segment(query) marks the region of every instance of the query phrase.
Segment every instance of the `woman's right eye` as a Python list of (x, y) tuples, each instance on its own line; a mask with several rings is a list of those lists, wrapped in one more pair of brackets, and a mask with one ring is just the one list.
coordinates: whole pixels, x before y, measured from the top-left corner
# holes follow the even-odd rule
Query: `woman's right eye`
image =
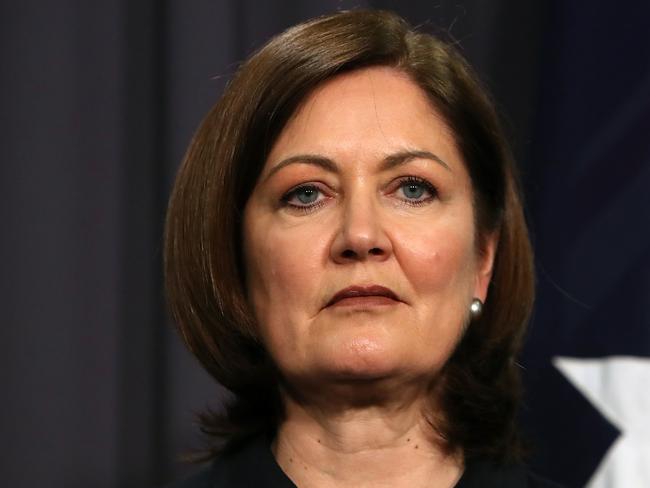
[(281, 199), (284, 205), (287, 206), (303, 210), (310, 210), (321, 205), (325, 198), (318, 199), (319, 194), (322, 195), (322, 191), (314, 185), (303, 185), (295, 188), (286, 193)]

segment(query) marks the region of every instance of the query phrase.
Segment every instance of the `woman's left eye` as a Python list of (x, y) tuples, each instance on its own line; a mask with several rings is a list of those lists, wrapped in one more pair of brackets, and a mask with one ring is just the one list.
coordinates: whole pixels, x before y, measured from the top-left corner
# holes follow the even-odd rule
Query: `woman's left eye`
[(410, 204), (414, 204), (416, 205), (425, 203), (436, 197), (437, 192), (434, 186), (424, 179), (413, 177), (409, 177), (402, 180), (399, 185), (398, 190), (403, 195), (402, 199)]

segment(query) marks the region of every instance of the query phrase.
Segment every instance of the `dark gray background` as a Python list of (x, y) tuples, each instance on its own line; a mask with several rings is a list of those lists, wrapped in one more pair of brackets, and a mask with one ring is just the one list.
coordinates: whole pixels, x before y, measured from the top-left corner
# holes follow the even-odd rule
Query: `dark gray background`
[(189, 469), (177, 460), (180, 453), (198, 443), (192, 413), (208, 404), (218, 405), (220, 390), (185, 352), (167, 319), (161, 285), (161, 237), (166, 201), (173, 178), (195, 126), (217, 98), (239, 61), (275, 33), (300, 20), (340, 8), (369, 6), (394, 9), (425, 30), (449, 32), (492, 90), (514, 142), (527, 187), (535, 159), (531, 157), (540, 97), (538, 88), (543, 62), (549, 55), (548, 2), (507, 0), (338, 2), (288, 0), (267, 2), (243, 1), (155, 0), (89, 2), (21, 0), (0, 2), (0, 135), (1, 253), (0, 292), (3, 314), (1, 333), (0, 479), (5, 487), (128, 487), (155, 486)]

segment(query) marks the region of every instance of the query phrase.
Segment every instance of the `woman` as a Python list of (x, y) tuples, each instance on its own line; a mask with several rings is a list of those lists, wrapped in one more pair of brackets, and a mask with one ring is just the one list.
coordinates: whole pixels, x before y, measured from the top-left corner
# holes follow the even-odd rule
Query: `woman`
[(203, 415), (203, 430), (214, 438), (212, 468), (178, 486), (401, 487), (546, 486), (518, 466), (520, 451), (515, 418), (519, 394), (519, 376), (515, 360), (533, 299), (532, 257), (512, 162), (493, 107), (460, 55), (436, 38), (415, 32), (395, 14), (361, 10), (334, 14), (298, 25), (273, 39), (242, 66), (220, 100), (200, 126), (178, 176), (169, 207), (166, 238), (166, 276), (170, 306), (185, 343), (214, 378), (234, 393), (224, 412)]

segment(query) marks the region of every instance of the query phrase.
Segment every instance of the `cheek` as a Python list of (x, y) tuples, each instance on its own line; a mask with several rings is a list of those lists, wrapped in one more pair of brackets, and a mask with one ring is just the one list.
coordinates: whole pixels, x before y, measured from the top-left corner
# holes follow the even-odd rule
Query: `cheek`
[(395, 253), (405, 277), (412, 289), (413, 295), (413, 323), (417, 331), (418, 342), (410, 346), (413, 361), (419, 361), (422, 368), (432, 371), (438, 371), (448, 359), (461, 337), (466, 324), (467, 312), (473, 291), (474, 283), (473, 264), (474, 258), (473, 229), (462, 229), (462, 222), (455, 225), (438, 225), (427, 227), (427, 231), (415, 234), (411, 232), (408, 242), (403, 241)]
[(426, 229), (419, 233), (402, 234), (406, 237), (398, 240), (402, 242), (397, 251), (402, 250), (401, 263), (407, 278), (418, 292), (425, 293), (440, 292), (446, 289), (458, 291), (458, 287), (463, 287), (471, 284), (474, 254), (473, 238), (471, 229), (462, 229), (455, 225), (437, 225)]
[(248, 283), (248, 293), (253, 302), (257, 317), (262, 327), (271, 327), (288, 317), (316, 313), (311, 310), (317, 302), (317, 296), (322, 270), (319, 265), (322, 260), (324, 243), (311, 238), (312, 233), (300, 232), (293, 232), (278, 225), (259, 225), (248, 232), (245, 237), (246, 247), (246, 260), (249, 278)]
[(318, 232), (306, 232), (305, 229), (287, 228), (276, 224), (265, 226), (260, 225), (250, 231), (246, 237), (246, 264), (249, 272), (248, 293), (259, 328), (259, 333), (269, 352), (276, 362), (285, 369), (290, 368), (284, 363), (299, 364), (305, 362), (305, 339), (309, 334), (308, 329), (322, 302), (322, 286), (323, 272), (322, 265), (326, 244)]

